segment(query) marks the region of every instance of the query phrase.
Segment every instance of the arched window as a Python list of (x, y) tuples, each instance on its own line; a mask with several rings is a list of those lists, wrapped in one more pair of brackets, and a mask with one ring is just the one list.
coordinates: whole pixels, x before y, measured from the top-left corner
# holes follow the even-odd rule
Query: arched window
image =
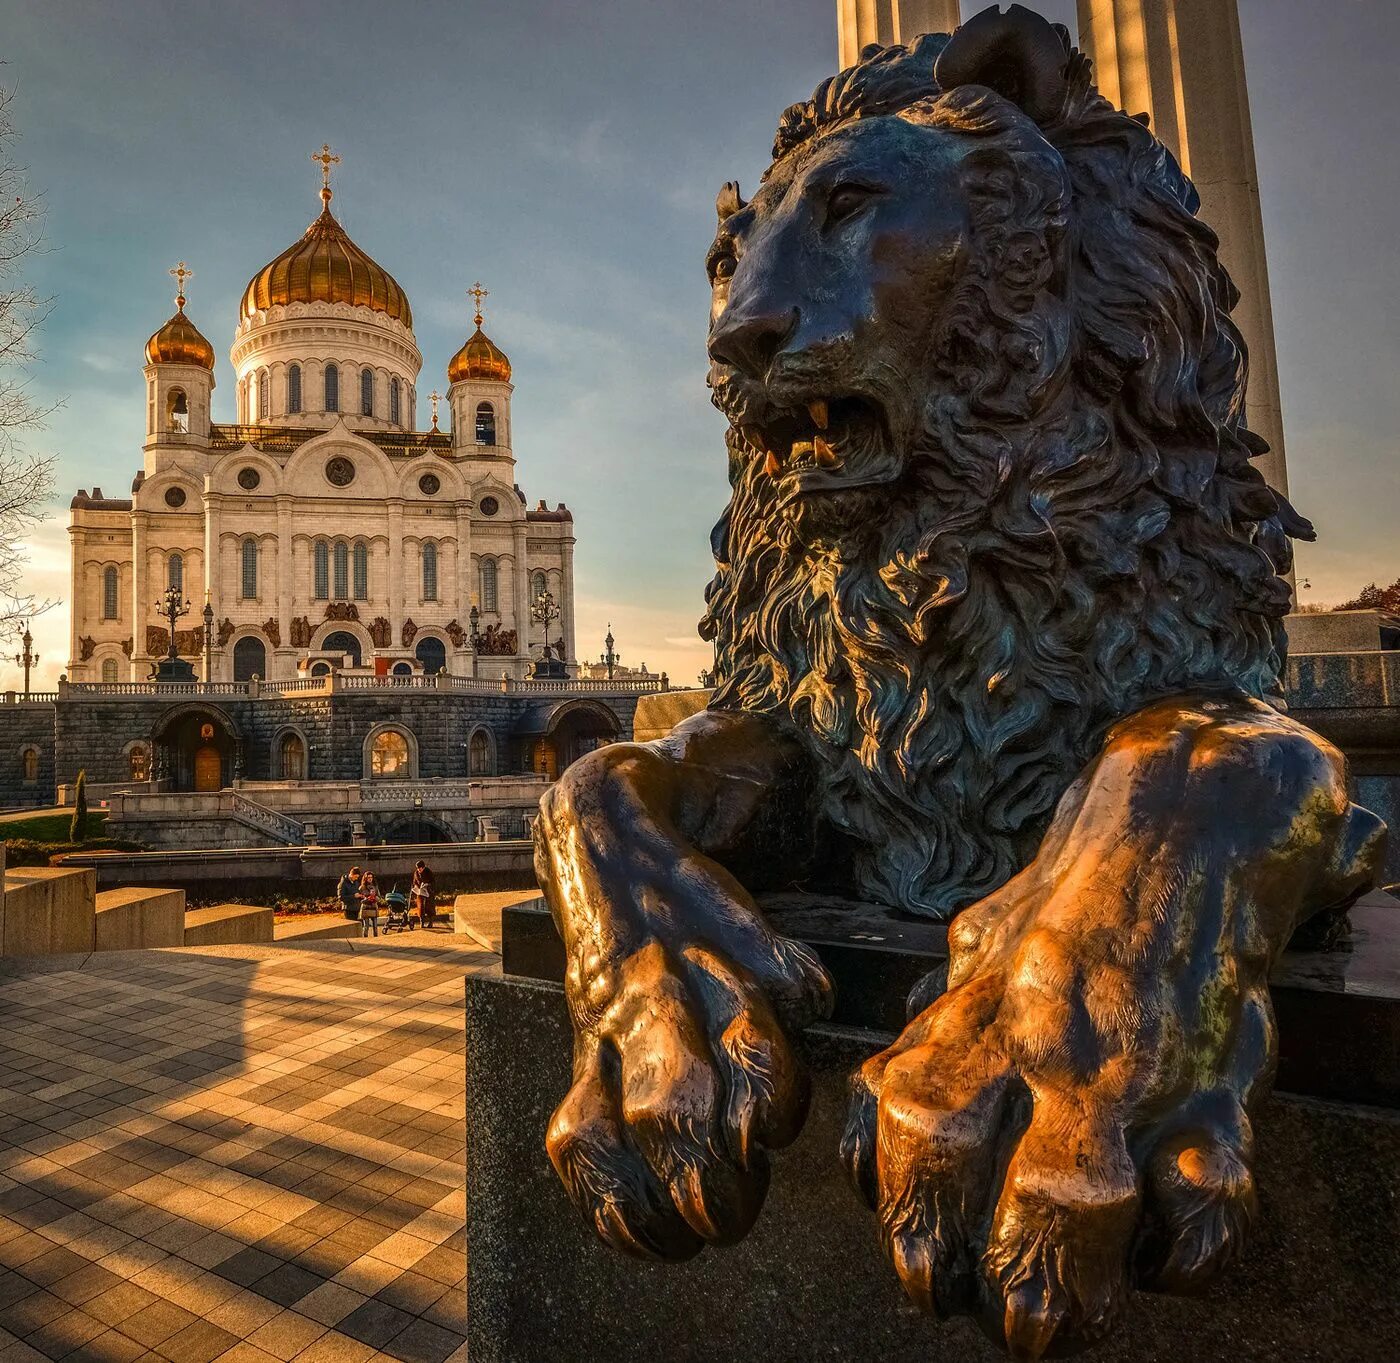
[(406, 779), (411, 775), (409, 745), (405, 735), (396, 730), (386, 728), (371, 739), (370, 756), (370, 777), (380, 779)]
[(361, 642), (357, 636), (347, 631), (336, 631), (327, 636), (321, 645), (319, 651), (330, 654), (348, 655), (350, 659), (349, 666), (358, 668), (361, 664), (362, 658)]
[(489, 402), (481, 402), (476, 409), (476, 443), (481, 444), (492, 445), (496, 444), (496, 422), (494, 408)]
[(497, 567), (495, 560), (485, 559), (480, 564), (480, 585), (481, 607), (485, 612), (498, 612)]
[(321, 677), (329, 675), (332, 670), (331, 666), (328, 662), (322, 661), (318, 661), (311, 666), (310, 675), (314, 677)]
[(390, 421), (395, 424), (401, 424), (401, 393), (400, 380), (395, 376), (390, 383)]
[(361, 542), (354, 545), (352, 556), (353, 588), (354, 599), (362, 601), (368, 599), (368, 551), (365, 543)]
[(118, 679), (118, 665), (115, 659), (110, 657), (103, 660), (101, 668), (101, 679), (103, 683), (116, 683)]
[(182, 389), (176, 388), (171, 390), (168, 401), (168, 427), (170, 431), (178, 433), (189, 433), (189, 409), (186, 395)]
[(425, 675), (433, 676), (446, 670), (446, 647), (440, 639), (430, 636), (420, 638), (415, 649), (415, 655), (422, 664)]
[(103, 570), (103, 596), (102, 619), (107, 620), (115, 620), (119, 618), (119, 581), (118, 570), (114, 567), (109, 566)]
[(333, 553), (334, 587), (334, 597), (338, 600), (344, 600), (348, 595), (348, 547), (344, 541), (337, 541), (334, 546)]
[(149, 779), (150, 771), (150, 749), (143, 743), (134, 743), (128, 751), (129, 773), (131, 780), (143, 782)]
[(329, 598), (329, 547), (325, 540), (317, 540), (313, 547), (314, 599), (324, 600)]
[(299, 364), (294, 363), (289, 366), (287, 373), (287, 410), (289, 414), (296, 414), (302, 412), (302, 372)]
[(492, 768), (489, 736), (484, 729), (478, 729), (472, 736), (469, 746), (469, 775), (493, 775)]
[(247, 681), (255, 676), (262, 678), (267, 675), (266, 660), (266, 648), (260, 639), (252, 636), (246, 636), (236, 641), (233, 652), (233, 680), (238, 681)]
[(260, 420), (268, 418), (270, 411), (269, 380), (268, 371), (262, 369), (258, 376), (258, 415)]
[(249, 538), (243, 541), (241, 547), (241, 598), (247, 600), (257, 599), (258, 591), (258, 546), (255, 539)]
[(21, 768), (22, 780), (27, 784), (32, 784), (38, 782), (39, 770), (39, 756), (37, 748), (30, 746), (23, 750), (21, 756)]
[(174, 553), (169, 556), (167, 566), (168, 570), (167, 583), (168, 587), (178, 592), (183, 592), (183, 576), (184, 564), (182, 555)]
[(360, 377), (360, 390), (361, 414), (369, 416), (374, 416), (374, 378), (373, 371), (367, 367), (362, 369)]
[(430, 541), (422, 545), (422, 600), (435, 602), (438, 598), (438, 556), (436, 544)]
[(536, 571), (531, 578), (531, 603), (536, 600), (548, 590), (548, 583), (546, 574), (542, 571)]
[(306, 749), (302, 738), (297, 733), (285, 733), (279, 742), (279, 774), (281, 779), (299, 781), (306, 779)]
[(324, 376), (324, 411), (329, 412), (339, 412), (339, 379), (338, 368), (334, 363), (326, 365)]

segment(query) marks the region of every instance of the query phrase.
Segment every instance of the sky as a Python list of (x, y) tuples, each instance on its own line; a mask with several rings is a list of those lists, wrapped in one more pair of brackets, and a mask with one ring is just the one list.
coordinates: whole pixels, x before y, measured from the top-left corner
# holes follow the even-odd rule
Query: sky
[[(172, 312), (170, 266), (182, 258), (194, 268), (187, 310), (217, 350), (215, 420), (233, 421), (233, 372), (228, 357), (241, 292), (250, 276), (298, 237), (318, 211), (319, 172), (308, 157), (326, 141), (339, 156), (334, 209), (348, 230), (408, 291), (423, 359), (418, 420), (472, 322), (465, 289), (479, 277), (489, 290), (486, 329), (513, 360), (517, 474), (529, 501), (566, 502), (575, 513), (578, 652), (597, 657), (610, 622), (623, 659), (692, 683), (710, 652), (694, 633), (711, 567), (707, 533), (725, 503), (723, 424), (705, 390), (706, 252), (714, 227), (714, 194), (726, 178), (751, 188), (763, 170), (778, 114), (836, 68), (836, 7), (832, 0), (396, 0), (228, 0), (224, 4), (128, 0), (0, 0), (0, 81), (15, 89), (20, 156), (46, 205), (45, 247), (28, 276), (54, 303), (32, 380), (36, 400), (63, 404), (30, 448), (58, 455), (54, 514), (31, 542), (31, 590), (58, 599), (67, 594), (66, 504), (78, 486), (124, 496), (141, 461), (144, 340)], [(1400, 278), (1394, 234), (1400, 203), (1393, 130), (1400, 125), (1400, 6), (1393, 0), (1239, 0), (1269, 260), (1292, 499), (1321, 532), (1298, 556), (1305, 601), (1337, 600), (1370, 581), (1400, 577), (1400, 482), (1395, 466), (1400, 415)], [(41, 685), (51, 685), (66, 660), (69, 616), (62, 601), (35, 623)], [(1033, 7), (1072, 26), (1073, 0), (1031, 0)], [(14, 665), (0, 666), (0, 688), (17, 684)]]

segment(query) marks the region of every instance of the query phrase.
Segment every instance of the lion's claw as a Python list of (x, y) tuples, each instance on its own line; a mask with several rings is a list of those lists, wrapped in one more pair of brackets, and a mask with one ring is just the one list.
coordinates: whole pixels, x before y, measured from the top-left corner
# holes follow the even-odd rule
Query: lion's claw
[[(594, 1028), (580, 1038), (574, 1085), (552, 1120), (546, 1146), (566, 1189), (605, 1240), (626, 1252), (674, 1260), (691, 1257), (706, 1244), (731, 1244), (746, 1235), (761, 1210), (770, 1177), (766, 1149), (780, 1148), (795, 1139), (806, 1116), (809, 1080), (765, 992), (748, 972), (706, 947), (688, 946), (677, 955), (652, 942), (618, 968), (619, 987)], [(790, 998), (818, 996), (830, 988), (812, 957), (816, 979), (790, 981)], [(799, 948), (786, 957), (807, 964)]]

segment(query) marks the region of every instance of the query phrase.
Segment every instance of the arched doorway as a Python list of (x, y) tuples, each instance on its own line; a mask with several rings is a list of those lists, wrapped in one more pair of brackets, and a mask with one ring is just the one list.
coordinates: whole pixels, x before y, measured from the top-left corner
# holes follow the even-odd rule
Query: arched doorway
[(350, 655), (350, 666), (358, 669), (362, 664), (362, 648), (359, 638), (349, 631), (335, 631), (328, 635), (316, 651), (323, 653)]
[(233, 680), (238, 681), (248, 681), (254, 677), (263, 678), (267, 677), (266, 648), (261, 639), (254, 636), (246, 636), (235, 641), (233, 652)]
[(278, 774), (280, 779), (288, 781), (300, 781), (306, 779), (307, 756), (305, 743), (300, 734), (294, 731), (283, 732), (278, 744)]
[(424, 673), (431, 676), (446, 670), (446, 648), (441, 640), (431, 636), (425, 636), (419, 639), (415, 649), (415, 655), (422, 664)]
[(415, 812), (395, 820), (388, 828), (385, 834), (385, 841), (391, 843), (448, 843), (456, 840), (450, 832), (436, 821)]
[(172, 711), (159, 722), (153, 735), (157, 764), (157, 776), (169, 781), (171, 788), (178, 791), (214, 792), (226, 788), (238, 774), (241, 740), (231, 721), (220, 710), (198, 706)]
[(524, 768), (553, 781), (565, 769), (584, 754), (615, 740), (620, 736), (620, 726), (614, 713), (605, 705), (592, 700), (573, 700), (532, 707), (522, 718), (514, 733), (523, 741)]

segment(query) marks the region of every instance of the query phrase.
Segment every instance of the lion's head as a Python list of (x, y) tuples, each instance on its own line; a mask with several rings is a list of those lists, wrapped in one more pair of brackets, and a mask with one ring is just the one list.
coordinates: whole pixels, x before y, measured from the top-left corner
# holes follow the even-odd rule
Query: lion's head
[(1278, 696), (1289, 532), (1306, 532), (1248, 461), (1265, 447), (1244, 425), (1245, 347), (1228, 314), (1237, 298), (1188, 179), (1146, 126), (1103, 101), (1064, 31), (1015, 5), (905, 47), (875, 48), (782, 117), (771, 165), (751, 202), (726, 185), (712, 251), (711, 386), (728, 420), (732, 499), (712, 538), (718, 566), (702, 631), (715, 640), (721, 684), (714, 705), (787, 713), (811, 737), (829, 772), (828, 815), (852, 840), (861, 891), (911, 909), (945, 915), (1005, 881), (1033, 852), (1056, 801), (1114, 720), (1172, 691), (1212, 689)]

